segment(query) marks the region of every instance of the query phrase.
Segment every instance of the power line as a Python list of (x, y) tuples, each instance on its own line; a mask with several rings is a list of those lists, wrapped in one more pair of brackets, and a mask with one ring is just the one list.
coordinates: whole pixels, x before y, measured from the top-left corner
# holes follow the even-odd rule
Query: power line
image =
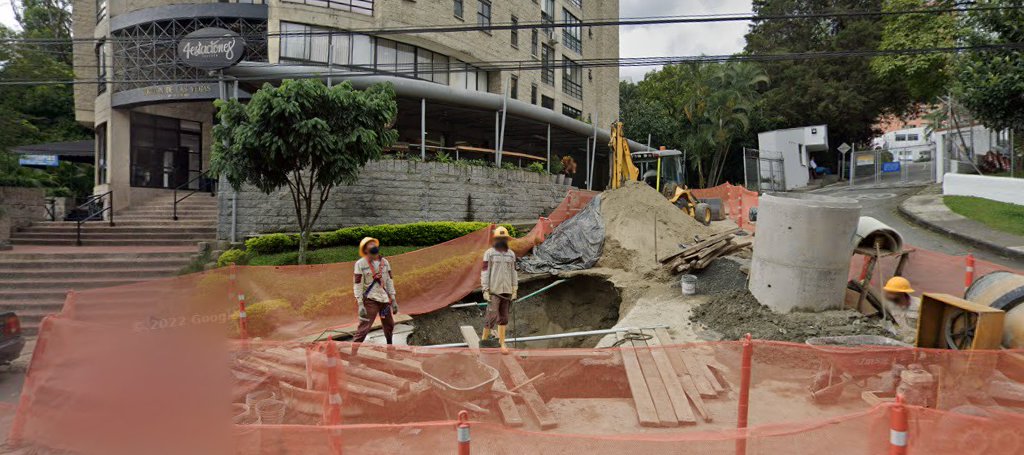
[[(984, 6), (914, 9), (886, 11), (836, 11), (817, 13), (778, 15), (759, 15), (752, 13), (731, 13), (707, 15), (657, 16), (625, 18), (613, 18), (582, 20), (578, 23), (570, 23), (549, 21), (505, 22), (493, 22), (487, 26), (458, 24), (450, 25), (412, 26), (301, 32), (283, 32), (267, 33), (264, 37), (273, 37), (323, 35), (343, 33), (356, 33), (376, 36), (398, 34), (451, 33), (481, 31), (492, 32), (497, 31), (594, 27), (659, 25), (726, 22), (756, 22), (778, 20), (830, 19), (877, 17), (995, 11), (1024, 9), (1024, 4), (1015, 6)], [(0, 38), (0, 42), (17, 42), (37, 44), (66, 44), (70, 42), (95, 43), (102, 41), (139, 41), (134, 38), (124, 38), (112, 36), (99, 38), (41, 39), (19, 38)], [(145, 42), (177, 42), (181, 38), (155, 38)]]
[[(860, 58), (899, 55), (914, 55), (967, 52), (1020, 50), (1024, 49), (1024, 43), (982, 45), (909, 49), (834, 51), (771, 54), (740, 54), (688, 56), (618, 58), (602, 59), (585, 59), (573, 62), (581, 68), (628, 67), (735, 62), (801, 61), (837, 58)], [(387, 75), (413, 78), (417, 75), (470, 72), (555, 70), (566, 65), (547, 65), (540, 60), (477, 63), (463, 69), (446, 67), (442, 68), (432, 65), (430, 71), (422, 71), (412, 67), (406, 70), (385, 71), (361, 65), (336, 65), (332, 67), (324, 66), (322, 71), (288, 74), (284, 78), (315, 78), (333, 76), (341, 78), (362, 76)], [(141, 79), (127, 80), (107, 79), (101, 82), (96, 79), (62, 80), (12, 80), (0, 81), (0, 86), (19, 85), (62, 85), (112, 83), (145, 83), (160, 84), (183, 83), (218, 83), (218, 78), (198, 78), (194, 79)], [(266, 80), (267, 76), (236, 77), (241, 82)], [(275, 63), (265, 63), (258, 66), (269, 68), (283, 66)]]

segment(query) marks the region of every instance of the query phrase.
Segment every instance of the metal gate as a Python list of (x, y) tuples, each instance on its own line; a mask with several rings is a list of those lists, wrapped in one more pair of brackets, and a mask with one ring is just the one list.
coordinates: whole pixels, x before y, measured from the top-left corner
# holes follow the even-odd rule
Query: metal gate
[(749, 190), (760, 193), (767, 192), (782, 192), (786, 190), (785, 172), (781, 155), (775, 156), (770, 152), (764, 153), (756, 149), (744, 148), (744, 186)]
[(876, 185), (880, 186), (893, 185), (900, 185), (927, 184), (934, 181), (935, 161), (934, 150), (906, 149), (892, 148), (861, 151), (853, 151), (849, 164), (849, 185)]

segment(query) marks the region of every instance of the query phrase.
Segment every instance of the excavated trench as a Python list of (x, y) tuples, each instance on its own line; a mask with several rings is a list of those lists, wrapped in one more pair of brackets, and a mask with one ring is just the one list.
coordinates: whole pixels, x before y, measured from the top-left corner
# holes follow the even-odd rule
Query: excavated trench
[[(509, 316), (509, 338), (595, 330), (611, 328), (617, 323), (622, 299), (618, 291), (611, 282), (598, 277), (586, 276), (576, 276), (536, 296), (513, 306)], [(431, 345), (464, 342), (458, 327), (466, 325), (473, 326), (480, 334), (484, 320), (484, 307), (472, 308), (448, 308), (415, 317), (411, 323), (415, 327), (407, 340), (410, 345)], [(515, 347), (539, 349), (594, 347), (603, 336), (589, 336), (537, 341), (522, 343)], [(552, 283), (554, 278), (521, 283), (519, 293), (521, 297)], [(465, 302), (480, 302), (484, 299), (479, 292), (466, 297)]]

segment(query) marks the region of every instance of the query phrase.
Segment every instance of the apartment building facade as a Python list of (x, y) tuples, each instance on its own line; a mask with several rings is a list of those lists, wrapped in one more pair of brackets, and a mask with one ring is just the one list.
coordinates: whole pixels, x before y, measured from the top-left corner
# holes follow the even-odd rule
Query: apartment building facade
[[(441, 152), (477, 159), (502, 159), (522, 165), (568, 154), (589, 171), (575, 182), (599, 189), (607, 178), (607, 126), (618, 117), (618, 67), (585, 67), (584, 61), (618, 58), (619, 35), (617, 27), (583, 27), (583, 20), (618, 18), (618, 0), (257, 0), (253, 2), (189, 2), (181, 0), (77, 0), (74, 5), (75, 36), (94, 38), (75, 42), (76, 79), (97, 81), (75, 87), (76, 118), (96, 132), (96, 193), (112, 191), (115, 209), (140, 203), (170, 189), (199, 188), (209, 161), (214, 115), (213, 100), (223, 96), (244, 99), (264, 84), (291, 78), (317, 78), (331, 84), (349, 80), (358, 89), (380, 81), (394, 84), (399, 98), (399, 141), (396, 152), (425, 155)], [(217, 72), (191, 66), (177, 47), (183, 39), (201, 29), (223, 30), (245, 42), (233, 65)], [(436, 26), (463, 27), (460, 31), (437, 31)]]

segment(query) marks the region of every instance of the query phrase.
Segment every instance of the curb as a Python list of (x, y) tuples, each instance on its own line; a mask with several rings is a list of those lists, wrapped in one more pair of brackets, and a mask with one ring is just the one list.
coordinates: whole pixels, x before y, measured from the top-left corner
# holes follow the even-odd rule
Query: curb
[(906, 208), (906, 200), (898, 205), (898, 212), (908, 220), (917, 225), (937, 233), (948, 236), (957, 240), (989, 251), (1009, 258), (1018, 259), (1024, 259), (1024, 251), (1014, 250), (995, 243), (973, 237), (962, 233), (925, 220), (920, 217), (912, 211)]

